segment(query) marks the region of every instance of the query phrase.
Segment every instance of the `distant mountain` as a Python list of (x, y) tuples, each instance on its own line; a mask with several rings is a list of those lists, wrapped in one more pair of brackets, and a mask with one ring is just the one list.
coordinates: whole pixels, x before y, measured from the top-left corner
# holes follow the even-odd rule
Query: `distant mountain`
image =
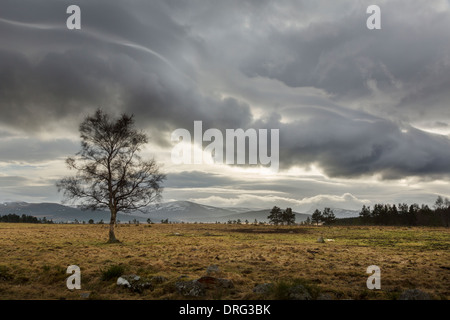
[[(219, 222), (226, 222), (230, 220), (235, 220), (240, 219), (243, 223), (246, 219), (247, 220), (252, 223), (253, 223), (255, 219), (259, 222), (269, 222), (268, 216), (271, 210), (272, 209), (264, 209), (266, 210), (261, 210), (251, 211), (223, 216)], [(298, 223), (299, 222), (305, 221), (307, 218), (312, 216), (308, 214), (306, 214), (294, 212), (296, 219), (294, 220)]]
[[(52, 220), (55, 222), (74, 222), (76, 218), (80, 222), (84, 221), (87, 222), (92, 219), (97, 222), (103, 219), (104, 222), (109, 222), (109, 212), (105, 211), (89, 211), (91, 210), (84, 211), (78, 208), (70, 207), (55, 203), (37, 203), (15, 202), (8, 202), (6, 203), (0, 204), (0, 215), (15, 214), (20, 215), (24, 214), (40, 218), (46, 217), (47, 220)], [(130, 216), (122, 214), (118, 214), (118, 220), (129, 221)]]
[(248, 212), (253, 211), (263, 210), (263, 208), (257, 208), (239, 207), (221, 207), (224, 209), (231, 211), (231, 212), (240, 213)]
[(342, 218), (346, 218), (359, 217), (360, 210), (351, 210), (339, 208), (334, 208), (332, 209), (334, 214), (338, 219)]
[(159, 222), (162, 220), (169, 219), (169, 221), (178, 222), (215, 222), (217, 218), (236, 213), (228, 209), (198, 204), (190, 201), (173, 201), (149, 206), (144, 210), (148, 213), (134, 213), (133, 216), (145, 217), (145, 219), (149, 218), (154, 222)]
[[(340, 219), (345, 218), (359, 217), (359, 210), (353, 210), (338, 208), (331, 208), (336, 218)], [(307, 214), (313, 215), (312, 214), (315, 210), (315, 208), (311, 208), (311, 209), (307, 211)]]
[[(141, 222), (146, 222), (149, 218), (154, 222), (159, 222), (166, 219), (172, 222), (204, 222), (202, 223), (226, 222), (230, 220), (237, 220), (253, 222), (256, 218), (257, 221), (268, 221), (267, 217), (271, 209), (257, 210), (248, 210), (244, 208), (223, 208), (205, 205), (200, 204), (188, 201), (174, 201), (165, 203), (150, 205), (145, 209), (146, 213), (136, 212), (129, 214), (118, 214), (117, 219), (121, 222), (133, 221), (135, 219)], [(0, 203), (0, 215), (15, 214), (20, 215), (24, 214), (40, 218), (46, 217), (46, 219), (56, 222), (74, 222), (75, 220), (88, 222), (92, 218), (96, 223), (102, 219), (105, 223), (109, 223), (109, 211), (84, 211), (77, 207), (72, 207), (54, 203), (36, 203), (16, 202)], [(296, 222), (304, 221), (309, 215), (295, 212), (296, 218)]]
[[(162, 220), (167, 219), (174, 222), (202, 222), (207, 223), (222, 222), (226, 222), (230, 220), (239, 220), (252, 222), (256, 219), (259, 221), (268, 221), (267, 217), (271, 209), (256, 210), (241, 208), (223, 208), (205, 205), (200, 204), (188, 201), (174, 201), (157, 205), (153, 205), (147, 208), (148, 214), (138, 213), (132, 214), (141, 217), (149, 218), (154, 222), (159, 222)], [(310, 215), (298, 213), (295, 213), (297, 222), (304, 221)]]

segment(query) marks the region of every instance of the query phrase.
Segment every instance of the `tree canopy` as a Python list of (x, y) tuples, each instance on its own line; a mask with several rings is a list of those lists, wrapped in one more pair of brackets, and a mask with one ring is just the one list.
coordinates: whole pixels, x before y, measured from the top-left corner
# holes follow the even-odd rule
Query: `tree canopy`
[(63, 191), (64, 197), (64, 202), (70, 201), (77, 202), (84, 209), (96, 210), (101, 209), (109, 209), (111, 213), (109, 238), (109, 242), (117, 242), (114, 232), (114, 226), (116, 222), (117, 212), (127, 213), (143, 209), (151, 203), (160, 200), (163, 189), (161, 184), (165, 178), (154, 159), (144, 160), (139, 154), (148, 140), (147, 134), (135, 128), (133, 115), (122, 114), (118, 119), (113, 119), (99, 108), (93, 115), (88, 115), (80, 125), (79, 129), (81, 141), (81, 150), (73, 157), (67, 158), (66, 162), (69, 169), (76, 171), (76, 175), (63, 178), (57, 183), (58, 191)]

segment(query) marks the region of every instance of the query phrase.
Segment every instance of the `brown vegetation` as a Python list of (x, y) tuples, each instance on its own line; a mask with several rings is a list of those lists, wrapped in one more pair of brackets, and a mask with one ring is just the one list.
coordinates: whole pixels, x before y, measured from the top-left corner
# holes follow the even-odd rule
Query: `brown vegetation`
[[(118, 225), (117, 234), (124, 242), (116, 244), (106, 244), (107, 225), (53, 225), (0, 223), (0, 299), (81, 299), (80, 292), (90, 292), (89, 299), (185, 299), (174, 290), (174, 285), (182, 274), (193, 280), (205, 275), (207, 266), (216, 265), (221, 269), (219, 276), (233, 281), (235, 288), (219, 292), (211, 290), (204, 299), (249, 299), (274, 298), (274, 296), (262, 297), (253, 292), (255, 285), (263, 283), (280, 283), (300, 281), (308, 285), (316, 291), (334, 299), (396, 299), (403, 290), (417, 288), (431, 294), (433, 299), (448, 299), (450, 295), (450, 230), (446, 228), (354, 227), (292, 226), (200, 224), (184, 224)], [(169, 280), (141, 294), (131, 293), (116, 286), (115, 279), (102, 281), (102, 272), (115, 265), (121, 265), (127, 274), (134, 273), (142, 277), (163, 276)], [(66, 267), (74, 264), (81, 268), (81, 290), (69, 291), (66, 286)], [(368, 265), (378, 265), (381, 269), (381, 290), (367, 290), (366, 285)], [(322, 236), (326, 243), (318, 243), (317, 238)]]

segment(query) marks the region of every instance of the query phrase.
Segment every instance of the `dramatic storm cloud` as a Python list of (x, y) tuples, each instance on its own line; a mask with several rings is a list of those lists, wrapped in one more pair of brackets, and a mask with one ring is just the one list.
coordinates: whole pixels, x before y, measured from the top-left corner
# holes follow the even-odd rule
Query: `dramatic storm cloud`
[[(56, 200), (58, 196), (52, 188), (55, 179), (65, 173), (63, 159), (78, 150), (78, 125), (85, 115), (100, 107), (114, 114), (125, 112), (135, 114), (138, 126), (149, 133), (151, 142), (148, 152), (164, 163), (168, 174), (166, 199), (190, 199), (209, 204), (229, 202), (235, 205), (258, 207), (263, 198), (286, 203), (301, 208), (314, 203), (329, 203), (343, 207), (354, 207), (370, 201), (397, 201), (402, 197), (428, 201), (437, 194), (447, 194), (450, 169), (450, 8), (449, 1), (380, 1), (382, 30), (368, 30), (366, 25), (368, 1), (269, 1), (243, 0), (221, 1), (74, 1), (81, 9), (81, 30), (68, 30), (66, 24), (68, 3), (54, 0), (20, 2), (4, 0), (0, 16), (0, 200), (13, 199), (28, 198)], [(176, 166), (170, 162), (171, 132), (177, 128), (192, 130), (195, 120), (203, 121), (203, 128), (234, 129), (280, 129), (280, 173), (268, 179), (252, 169), (208, 166)], [(372, 190), (362, 189), (363, 181), (370, 182)], [(393, 190), (400, 190), (401, 195), (389, 198)]]

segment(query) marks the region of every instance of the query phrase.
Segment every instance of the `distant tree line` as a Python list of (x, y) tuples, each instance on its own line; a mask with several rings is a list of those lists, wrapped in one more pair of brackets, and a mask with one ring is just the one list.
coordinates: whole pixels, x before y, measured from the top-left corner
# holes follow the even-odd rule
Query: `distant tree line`
[(23, 214), (20, 216), (16, 214), (10, 214), (6, 215), (0, 216), (0, 222), (17, 223), (44, 223), (51, 224), (54, 222), (51, 220), (47, 220), (45, 216), (42, 219), (27, 215)]
[(295, 214), (293, 213), (291, 208), (286, 208), (286, 210), (282, 211), (279, 207), (275, 206), (274, 206), (270, 212), (268, 218), (270, 223), (274, 224), (275, 225), (291, 225), (295, 224)]
[(327, 225), (332, 224), (336, 221), (336, 218), (332, 209), (328, 208), (324, 208), (323, 212), (317, 209), (314, 212), (311, 217), (311, 223), (314, 224), (314, 223), (318, 225), (318, 224), (322, 223)]
[(434, 210), (423, 204), (422, 205), (414, 204), (408, 205), (404, 203), (396, 205), (384, 204), (375, 204), (373, 208), (364, 205), (359, 213), (359, 217), (353, 218), (338, 219), (335, 223), (342, 225), (396, 225), (419, 226), (442, 226), (449, 227), (450, 219), (450, 200), (439, 196), (434, 205)]

